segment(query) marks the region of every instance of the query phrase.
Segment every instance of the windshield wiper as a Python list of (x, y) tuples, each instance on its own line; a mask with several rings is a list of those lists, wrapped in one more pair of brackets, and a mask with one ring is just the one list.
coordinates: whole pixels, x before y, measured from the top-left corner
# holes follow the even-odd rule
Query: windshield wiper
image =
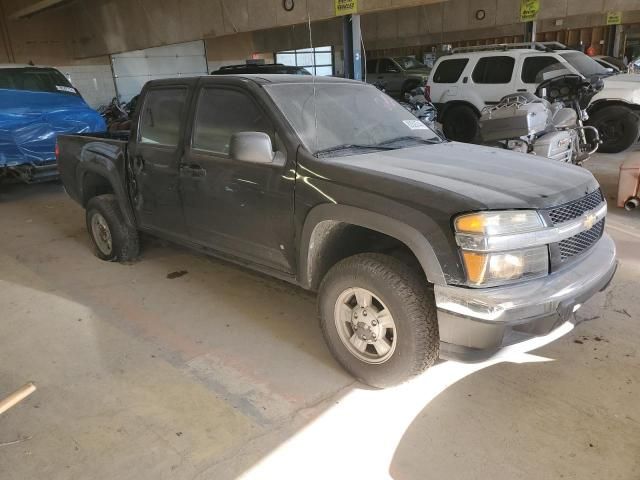
[(381, 145), (373, 145), (351, 144), (344, 144), (317, 151), (313, 154), (316, 156), (319, 156), (339, 151), (348, 150), (364, 150), (362, 149), (371, 150), (392, 150), (395, 148)]
[(397, 137), (380, 143), (375, 146), (380, 147), (384, 147), (398, 142), (407, 141), (414, 141), (419, 143), (428, 144), (438, 144), (442, 142), (439, 138), (438, 140), (434, 139), (426, 139), (416, 136), (400, 136), (402, 137)]

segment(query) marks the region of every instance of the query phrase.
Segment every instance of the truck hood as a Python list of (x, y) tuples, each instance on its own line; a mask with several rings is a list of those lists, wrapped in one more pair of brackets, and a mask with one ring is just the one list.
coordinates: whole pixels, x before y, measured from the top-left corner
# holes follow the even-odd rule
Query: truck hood
[[(451, 202), (449, 206), (454, 209), (459, 205), (465, 210), (480, 209), (545, 208), (562, 204), (582, 197), (600, 187), (593, 175), (585, 169), (540, 157), (499, 149), (453, 142), (429, 145), (326, 160), (336, 166), (357, 171), (359, 175), (358, 186), (370, 185), (375, 192), (394, 198), (406, 197), (412, 201), (431, 205)], [(355, 178), (352, 174), (345, 177), (340, 178)], [(416, 195), (416, 187), (421, 194)]]
[(592, 99), (591, 103), (600, 100), (610, 100), (614, 99), (636, 104), (640, 104), (640, 74), (619, 74), (604, 78), (604, 88)]

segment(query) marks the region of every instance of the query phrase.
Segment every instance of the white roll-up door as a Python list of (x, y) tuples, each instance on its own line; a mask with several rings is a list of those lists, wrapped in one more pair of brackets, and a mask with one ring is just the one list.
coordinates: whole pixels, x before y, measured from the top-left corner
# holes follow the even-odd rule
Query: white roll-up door
[(196, 41), (115, 54), (111, 56), (115, 83), (121, 101), (128, 101), (134, 96), (139, 94), (144, 84), (149, 80), (185, 76), (207, 75), (208, 71), (204, 41)]

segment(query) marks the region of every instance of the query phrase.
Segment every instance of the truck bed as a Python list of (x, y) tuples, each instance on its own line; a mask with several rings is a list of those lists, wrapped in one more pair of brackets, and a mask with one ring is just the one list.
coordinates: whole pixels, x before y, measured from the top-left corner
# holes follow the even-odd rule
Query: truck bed
[(60, 135), (57, 140), (58, 146), (58, 167), (62, 181), (69, 195), (78, 202), (83, 204), (83, 178), (91, 173), (84, 166), (95, 161), (111, 163), (109, 169), (117, 169), (121, 179), (125, 177), (125, 165), (129, 132), (114, 132), (65, 135)]

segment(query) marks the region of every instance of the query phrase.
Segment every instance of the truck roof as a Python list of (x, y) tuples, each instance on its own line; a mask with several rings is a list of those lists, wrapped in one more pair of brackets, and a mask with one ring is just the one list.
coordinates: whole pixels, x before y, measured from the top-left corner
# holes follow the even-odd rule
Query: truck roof
[(343, 83), (347, 83), (361, 85), (367, 85), (359, 81), (335, 77), (304, 75), (274, 74), (233, 74), (221, 76), (204, 75), (193, 77), (182, 77), (154, 80), (148, 82), (148, 86), (174, 83), (178, 80), (184, 81), (185, 80), (201, 78), (208, 78), (215, 82), (227, 80), (231, 78), (236, 78), (254, 81), (259, 84), (310, 84), (314, 83), (321, 84), (327, 84), (332, 83), (336, 84)]

